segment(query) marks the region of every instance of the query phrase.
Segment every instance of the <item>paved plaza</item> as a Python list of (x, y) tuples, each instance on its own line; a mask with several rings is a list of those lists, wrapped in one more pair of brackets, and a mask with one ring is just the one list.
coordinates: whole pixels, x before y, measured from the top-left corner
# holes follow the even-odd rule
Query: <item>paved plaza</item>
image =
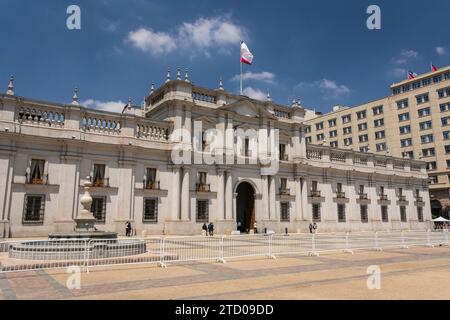
[[(165, 269), (152, 265), (113, 266), (93, 268), (90, 272), (81, 274), (81, 288), (77, 290), (69, 290), (66, 286), (68, 276), (63, 269), (43, 270), (0, 274), (0, 299), (179, 299), (420, 299), (445, 299), (450, 296), (450, 248), (445, 245), (433, 248), (419, 247), (407, 249), (393, 249), (380, 252), (372, 251), (358, 251), (354, 254), (342, 253), (325, 254), (318, 257), (310, 257), (303, 255), (294, 255), (279, 257), (275, 260), (264, 258), (249, 258), (229, 261), (225, 263), (182, 263), (171, 264)], [(372, 265), (378, 265), (381, 270), (381, 289), (368, 290), (367, 285), (367, 268)]]

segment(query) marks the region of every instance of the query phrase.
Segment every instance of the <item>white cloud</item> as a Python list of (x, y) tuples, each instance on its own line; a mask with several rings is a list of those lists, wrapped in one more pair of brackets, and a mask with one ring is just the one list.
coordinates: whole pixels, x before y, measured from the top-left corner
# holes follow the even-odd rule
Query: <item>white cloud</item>
[(148, 52), (152, 54), (157, 55), (170, 52), (176, 49), (177, 46), (176, 41), (172, 36), (166, 33), (160, 32), (155, 32), (150, 29), (141, 28), (134, 31), (129, 32), (128, 36), (128, 40), (137, 48), (145, 52)]
[(157, 55), (171, 52), (178, 48), (193, 52), (201, 51), (204, 55), (209, 55), (209, 50), (213, 49), (223, 53), (229, 45), (239, 46), (239, 41), (245, 37), (245, 33), (244, 28), (235, 24), (225, 17), (216, 17), (214, 18), (200, 18), (192, 23), (188, 22), (184, 22), (174, 32), (163, 32), (153, 31), (152, 29), (142, 28), (129, 32), (127, 39), (135, 47), (145, 52)]
[[(275, 76), (273, 73), (269, 72), (265, 72), (254, 73), (250, 71), (243, 73), (243, 80), (252, 80), (259, 81), (267, 83), (274, 84), (275, 82), (274, 80)], [(240, 75), (238, 74), (231, 79), (233, 81), (239, 81), (240, 79)]]
[(120, 101), (101, 101), (92, 99), (88, 99), (88, 100), (83, 101), (82, 100), (81, 105), (86, 107), (89, 108), (100, 110), (113, 112), (120, 113), (122, 112), (124, 107), (127, 104), (123, 102), (119, 100)]
[(446, 48), (444, 47), (439, 46), (435, 48), (438, 55), (445, 55), (447, 52)]
[(317, 93), (323, 95), (324, 100), (329, 100), (330, 98), (335, 99), (340, 99), (345, 97), (350, 94), (351, 90), (347, 85), (339, 84), (335, 81), (324, 78), (318, 81), (310, 82), (300, 82), (294, 89), (298, 92), (308, 94), (315, 94)]
[(408, 63), (412, 60), (416, 59), (419, 57), (419, 53), (416, 51), (407, 49), (403, 49), (400, 53), (398, 57), (395, 57), (391, 59), (391, 63), (398, 65), (404, 65)]
[(267, 94), (262, 91), (261, 90), (250, 87), (247, 87), (243, 89), (243, 94), (253, 99), (263, 101), (267, 99)]
[(408, 70), (403, 68), (397, 68), (399, 67), (395, 68), (394, 68), (389, 71), (390, 75), (396, 78), (406, 77), (407, 75)]

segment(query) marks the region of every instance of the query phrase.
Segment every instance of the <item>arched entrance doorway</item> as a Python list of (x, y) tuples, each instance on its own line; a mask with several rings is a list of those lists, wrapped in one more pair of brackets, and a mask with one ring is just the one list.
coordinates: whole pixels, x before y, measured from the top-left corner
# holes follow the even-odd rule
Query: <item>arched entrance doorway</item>
[(442, 213), (442, 207), (441, 203), (437, 200), (432, 200), (431, 202), (431, 206), (432, 218), (434, 219), (440, 217)]
[(253, 227), (255, 220), (255, 191), (253, 187), (250, 183), (246, 182), (241, 182), (238, 186), (236, 190), (237, 195), (236, 202), (236, 215), (237, 229), (242, 232), (249, 232)]

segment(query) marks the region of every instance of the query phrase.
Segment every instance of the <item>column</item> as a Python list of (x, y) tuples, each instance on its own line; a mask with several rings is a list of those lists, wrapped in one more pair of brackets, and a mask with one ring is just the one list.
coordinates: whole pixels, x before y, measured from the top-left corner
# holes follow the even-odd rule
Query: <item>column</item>
[[(74, 223), (73, 218), (78, 215), (77, 209), (78, 197), (78, 187), (80, 183), (79, 178), (79, 171), (80, 161), (77, 159), (69, 159), (67, 157), (61, 161), (59, 175), (57, 180), (60, 182), (57, 205), (57, 213), (55, 217), (55, 231), (62, 232), (66, 232), (73, 231)], [(55, 181), (56, 176), (49, 176), (50, 181)]]
[(228, 114), (227, 125), (225, 135), (225, 156), (226, 162), (224, 163), (232, 165), (234, 164), (234, 136), (233, 123), (233, 119)]
[(225, 192), (224, 177), (225, 171), (218, 168), (217, 173), (217, 213), (216, 220), (226, 220), (225, 211)]
[(233, 220), (233, 205), (234, 199), (233, 200), (232, 180), (232, 175), (231, 171), (226, 171), (226, 180), (225, 201), (225, 219), (228, 220)]
[(303, 220), (303, 216), (302, 199), (302, 182), (300, 177), (295, 177), (295, 208), (296, 216), (295, 220), (299, 221)]
[(170, 218), (172, 221), (176, 221), (180, 219), (180, 187), (180, 167), (174, 166), (173, 165), (172, 172), (172, 189), (171, 187), (172, 195), (172, 213)]
[(302, 213), (302, 219), (305, 220), (312, 220), (312, 212), (310, 212), (308, 205), (308, 193), (307, 180), (304, 176), (302, 179), (301, 177), (301, 193)]
[(13, 179), (13, 167), (15, 155), (11, 154), (6, 154), (0, 156), (0, 175), (2, 178), (2, 182), (0, 185), (0, 224), (0, 238), (5, 238), (9, 237), (10, 233), (10, 223), (11, 219), (10, 217), (11, 191)]
[(269, 214), (269, 219), (272, 220), (277, 220), (276, 205), (276, 193), (275, 180), (275, 176), (269, 176), (270, 185), (269, 186), (269, 209), (270, 207)]
[(184, 166), (182, 170), (183, 170), (182, 179), (181, 200), (181, 220), (185, 221), (189, 221), (191, 217), (190, 216), (190, 168), (186, 166)]
[(267, 175), (263, 175), (261, 176), (262, 186), (262, 198), (263, 210), (262, 214), (263, 220), (269, 220), (269, 194), (268, 181), (268, 177)]

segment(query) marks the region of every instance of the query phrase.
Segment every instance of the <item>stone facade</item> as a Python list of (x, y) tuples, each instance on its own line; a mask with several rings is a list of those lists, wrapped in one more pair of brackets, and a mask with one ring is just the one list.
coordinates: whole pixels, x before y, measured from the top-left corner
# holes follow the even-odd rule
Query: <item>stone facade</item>
[[(99, 220), (96, 226), (99, 230), (125, 232), (125, 221), (131, 221), (136, 234), (199, 234), (204, 222), (214, 222), (216, 233), (229, 233), (237, 228), (237, 220), (242, 221), (241, 229), (252, 231), (256, 222), (258, 230), (268, 229), (277, 232), (307, 232), (311, 221), (316, 220), (320, 231), (345, 231), (407, 229), (426, 229), (430, 227), (431, 211), (425, 162), (415, 160), (306, 144), (303, 121), (305, 112), (296, 102), (290, 107), (230, 94), (221, 88), (214, 90), (194, 86), (187, 80), (170, 80), (147, 97), (144, 110), (134, 107), (129, 103), (121, 114), (88, 109), (78, 105), (75, 94), (73, 104), (49, 103), (16, 96), (11, 92), (0, 96), (0, 238), (42, 236), (53, 232), (74, 231), (74, 219), (81, 209), (80, 202), (86, 179), (95, 182), (89, 193), (98, 200), (94, 209)], [(277, 154), (278, 169), (275, 173), (259, 162), (249, 164), (224, 161), (230, 154), (226, 146), (217, 153), (224, 162), (210, 165), (190, 163), (173, 163), (172, 151), (177, 144), (192, 149), (192, 155), (206, 153), (192, 148), (192, 140), (173, 137), (176, 130), (183, 129), (192, 137), (195, 122), (201, 122), (204, 129), (215, 129), (224, 133), (223, 140), (230, 139), (225, 129), (279, 129), (279, 144), (271, 147), (270, 154)], [(249, 156), (231, 136), (231, 145), (235, 152), (231, 159), (248, 160)], [(249, 190), (251, 195), (242, 193), (242, 184)], [(381, 210), (387, 211), (383, 222)]]

